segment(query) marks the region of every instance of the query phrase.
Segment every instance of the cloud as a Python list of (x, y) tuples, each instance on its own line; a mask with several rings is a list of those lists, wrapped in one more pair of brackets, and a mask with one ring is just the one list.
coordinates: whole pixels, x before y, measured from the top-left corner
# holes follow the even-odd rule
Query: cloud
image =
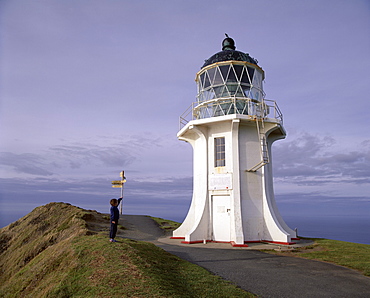
[(134, 155), (128, 152), (124, 148), (124, 146), (102, 146), (94, 144), (80, 144), (78, 145), (61, 145), (55, 146), (49, 149), (51, 153), (59, 157), (63, 162), (69, 164), (70, 168), (75, 169), (83, 167), (85, 165), (102, 165), (108, 167), (114, 167), (118, 166), (124, 167), (132, 163), (136, 158)]
[(49, 176), (54, 174), (45, 168), (49, 167), (47, 160), (41, 156), (36, 154), (28, 153), (16, 154), (9, 152), (0, 152), (0, 164), (9, 167), (13, 170), (18, 173), (22, 173), (41, 176)]
[[(39, 194), (43, 193), (56, 194), (64, 194), (69, 193), (78, 195), (79, 194), (108, 196), (120, 194), (117, 189), (111, 187), (111, 180), (105, 177), (99, 178), (74, 179), (61, 177), (57, 178), (42, 177), (40, 178), (0, 178), (1, 192), (6, 194), (17, 193), (24, 195), (31, 193)], [(175, 177), (160, 181), (140, 181), (132, 179), (125, 183), (124, 192), (130, 197), (137, 199), (149, 199), (156, 198), (163, 202), (176, 197), (186, 197), (190, 199), (192, 195), (192, 177), (180, 178)]]
[(336, 140), (332, 137), (312, 135), (308, 133), (304, 133), (290, 142), (285, 141), (273, 148), (274, 170), (274, 176), (277, 181), (288, 180), (294, 183), (308, 185), (317, 185), (329, 183), (348, 183), (363, 184), (370, 183), (370, 169), (367, 164), (370, 164), (370, 150), (369, 141), (364, 141), (358, 146), (359, 150), (343, 151), (336, 145)]
[[(0, 152), (0, 164), (9, 168), (17, 174), (25, 174), (33, 176), (68, 175), (79, 172), (83, 175), (87, 171), (100, 172), (125, 169), (130, 165), (134, 163), (140, 163), (144, 160), (150, 159), (159, 152), (163, 152), (162, 146), (166, 141), (160, 139), (164, 136), (157, 136), (148, 134), (143, 135), (131, 135), (107, 136), (81, 139), (77, 141), (73, 140), (65, 140), (48, 148), (31, 149), (35, 153), (24, 153)], [(11, 176), (10, 171), (6, 171), (3, 177), (7, 177)], [(25, 151), (29, 148), (18, 148), (17, 150)], [(151, 152), (152, 156), (147, 153)]]
[(170, 198), (176, 196), (186, 196), (191, 198), (192, 194), (192, 184), (193, 180), (192, 177), (188, 177), (182, 178), (175, 177), (160, 181), (140, 181), (134, 180), (130, 182), (129, 190), (134, 194), (143, 196), (144, 195), (148, 197), (154, 196), (158, 197), (166, 198)]
[(307, 202), (313, 205), (316, 205), (320, 203), (332, 203), (337, 204), (347, 203), (362, 202), (370, 204), (370, 196), (362, 196), (364, 197), (356, 196), (337, 196), (335, 197), (324, 195), (318, 189), (317, 191), (302, 193), (296, 192), (292, 192), (288, 194), (280, 195), (276, 195), (280, 203), (293, 203), (298, 204), (307, 203)]
[(341, 195), (337, 196), (323, 195), (319, 189), (318, 191), (304, 193), (300, 192), (293, 192), (276, 196), (276, 200), (280, 211), (283, 215), (296, 216), (310, 216), (308, 217), (317, 216), (355, 216), (368, 218), (370, 207), (370, 196), (367, 195), (363, 196), (349, 196)]

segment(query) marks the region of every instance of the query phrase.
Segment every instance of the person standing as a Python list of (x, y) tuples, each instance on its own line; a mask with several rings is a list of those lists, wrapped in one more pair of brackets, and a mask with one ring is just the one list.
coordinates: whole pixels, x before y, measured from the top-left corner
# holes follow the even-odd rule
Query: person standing
[(118, 207), (121, 201), (122, 201), (122, 197), (117, 200), (118, 199), (111, 199), (110, 202), (111, 205), (110, 210), (110, 219), (111, 223), (110, 232), (110, 242), (116, 242), (116, 240), (114, 239), (116, 236), (118, 223), (119, 217), (119, 212)]

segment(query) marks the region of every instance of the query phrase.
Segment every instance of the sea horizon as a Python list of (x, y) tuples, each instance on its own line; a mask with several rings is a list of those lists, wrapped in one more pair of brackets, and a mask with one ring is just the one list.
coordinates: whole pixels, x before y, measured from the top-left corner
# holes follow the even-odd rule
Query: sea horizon
[[(301, 216), (291, 215), (293, 216), (286, 215), (282, 217), (289, 227), (293, 229), (297, 229), (299, 237), (316, 238), (322, 238), (370, 245), (370, 217), (366, 216), (355, 216), (351, 215), (341, 216), (337, 215), (325, 216)], [(3, 213), (0, 219), (0, 229), (14, 222), (26, 214), (19, 214), (9, 213), (5, 214)], [(169, 215), (168, 218), (164, 217), (166, 219), (182, 222), (184, 218), (172, 218)]]

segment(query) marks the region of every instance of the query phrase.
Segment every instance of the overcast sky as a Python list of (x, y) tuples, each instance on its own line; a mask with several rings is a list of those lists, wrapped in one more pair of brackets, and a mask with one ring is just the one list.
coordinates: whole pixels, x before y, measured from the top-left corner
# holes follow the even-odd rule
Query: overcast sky
[(125, 170), (127, 181), (125, 188), (125, 214), (150, 214), (180, 221), (186, 215), (192, 193), (192, 149), (189, 144), (177, 140), (178, 118), (196, 98), (195, 76), (206, 59), (220, 51), (225, 32), (236, 41), (237, 50), (248, 53), (258, 60), (266, 75), (264, 86), (267, 99), (276, 100), (283, 114), (287, 138), (275, 143), (273, 148), (274, 184), (278, 206), (283, 215), (345, 215), (366, 216), (370, 214), (370, 58), (370, 2), (366, 0), (315, 0), (305, 1), (287, 0), (193, 1), (159, 0), (155, 1), (81, 0), (0, 0), (0, 183), (2, 226), (30, 212), (34, 207), (54, 201), (63, 201), (85, 208), (108, 212), (110, 198), (120, 196), (120, 191), (111, 187), (111, 180), (118, 180), (120, 171)]

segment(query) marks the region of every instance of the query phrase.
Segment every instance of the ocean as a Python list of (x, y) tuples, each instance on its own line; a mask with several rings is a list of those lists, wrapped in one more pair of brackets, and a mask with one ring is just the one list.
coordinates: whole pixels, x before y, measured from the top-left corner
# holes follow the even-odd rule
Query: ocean
[(300, 217), (296, 216), (283, 216), (284, 219), (288, 226), (293, 229), (297, 228), (299, 236), (304, 237), (321, 238), (366, 244), (370, 244), (370, 214), (368, 217), (362, 216), (363, 217), (345, 216), (329, 216), (325, 217), (321, 216)]

